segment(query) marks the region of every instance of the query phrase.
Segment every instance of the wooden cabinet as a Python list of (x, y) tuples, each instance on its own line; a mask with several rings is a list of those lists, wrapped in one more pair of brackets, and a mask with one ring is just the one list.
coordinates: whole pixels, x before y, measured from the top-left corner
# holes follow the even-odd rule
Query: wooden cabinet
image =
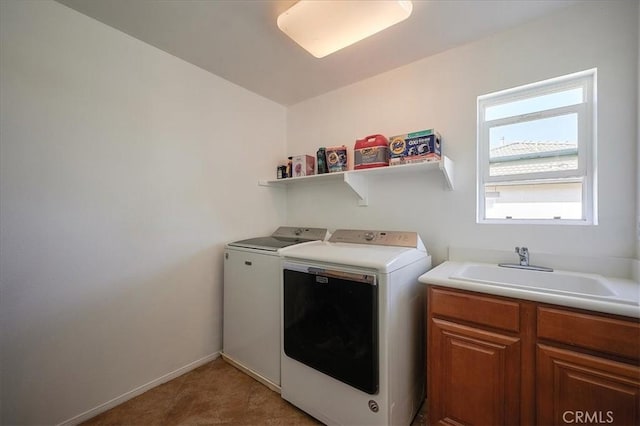
[(578, 423), (622, 425), (636, 425), (640, 423), (640, 384), (638, 367), (579, 352), (557, 348), (540, 344), (537, 348), (537, 418), (539, 424), (550, 425), (560, 425), (572, 423)]
[(583, 424), (640, 424), (640, 324), (636, 320), (525, 301), (433, 286), (429, 286), (427, 300), (427, 392), (429, 425), (462, 425), (539, 424), (550, 425)]
[(481, 424), (485, 425), (514, 424), (519, 423), (518, 402), (520, 384), (519, 369), (521, 350), (519, 338), (488, 332), (477, 328), (459, 325), (452, 322), (433, 319), (431, 336), (432, 364), (430, 370), (436, 372), (431, 378), (430, 406), (429, 414), (433, 424)]
[(539, 424), (560, 425), (575, 423), (622, 425), (635, 425), (640, 423), (640, 328), (638, 322), (619, 318), (547, 306), (539, 306), (537, 310), (537, 387), (537, 420)]
[(524, 402), (532, 397), (534, 386), (531, 372), (523, 368), (522, 360), (532, 362), (531, 352), (534, 344), (530, 331), (521, 327), (530, 320), (533, 308), (530, 303), (495, 298), (473, 293), (430, 287), (428, 296), (427, 383), (428, 415), (431, 424), (451, 425), (472, 424), (484, 425), (517, 424), (533, 424), (533, 409)]

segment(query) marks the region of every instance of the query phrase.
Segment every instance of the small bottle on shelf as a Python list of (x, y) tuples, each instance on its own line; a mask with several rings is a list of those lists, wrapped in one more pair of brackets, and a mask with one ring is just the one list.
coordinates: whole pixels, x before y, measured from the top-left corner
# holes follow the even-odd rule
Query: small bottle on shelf
[(328, 173), (327, 165), (326, 160), (326, 148), (324, 147), (320, 147), (317, 152), (317, 174), (321, 174)]

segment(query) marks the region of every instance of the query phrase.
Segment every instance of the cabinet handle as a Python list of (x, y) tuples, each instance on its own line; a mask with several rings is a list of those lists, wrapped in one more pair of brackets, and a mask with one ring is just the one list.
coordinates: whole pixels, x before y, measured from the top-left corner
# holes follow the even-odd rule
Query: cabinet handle
[(245, 263), (244, 261), (245, 265), (250, 266), (252, 265), (252, 262), (250, 261), (245, 261)]

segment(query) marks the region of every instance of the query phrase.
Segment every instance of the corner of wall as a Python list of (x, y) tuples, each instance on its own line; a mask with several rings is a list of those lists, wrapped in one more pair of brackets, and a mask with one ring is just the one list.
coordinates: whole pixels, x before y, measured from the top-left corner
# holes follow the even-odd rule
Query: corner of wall
[(636, 259), (640, 259), (640, 123), (640, 48), (640, 3), (636, 3), (638, 10), (638, 24), (637, 28), (638, 38), (638, 65), (637, 72), (638, 76), (637, 83), (637, 109), (636, 113), (638, 119), (636, 120), (637, 140), (636, 148), (637, 152), (636, 171), (637, 171), (636, 188), (636, 218), (634, 227), (636, 235)]

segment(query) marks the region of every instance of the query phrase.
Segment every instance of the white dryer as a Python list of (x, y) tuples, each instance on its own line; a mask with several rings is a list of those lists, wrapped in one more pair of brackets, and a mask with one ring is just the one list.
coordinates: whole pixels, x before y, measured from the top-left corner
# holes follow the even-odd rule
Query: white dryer
[(410, 425), (424, 398), (424, 289), (417, 278), (431, 268), (431, 259), (417, 232), (337, 230), (328, 241), (320, 241), (283, 249), (282, 318), (281, 396), (327, 425)]
[(316, 240), (324, 240), (329, 233), (323, 228), (280, 227), (270, 236), (247, 239), (227, 244), (224, 253), (223, 335), (223, 358), (271, 388), (278, 391), (280, 386), (280, 285), (281, 265), (280, 250), (285, 247), (306, 243)]

